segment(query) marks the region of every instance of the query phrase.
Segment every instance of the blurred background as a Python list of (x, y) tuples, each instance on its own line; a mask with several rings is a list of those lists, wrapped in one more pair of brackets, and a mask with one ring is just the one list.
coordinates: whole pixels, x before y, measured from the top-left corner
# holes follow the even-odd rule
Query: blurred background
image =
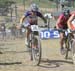
[[(63, 4), (65, 8), (66, 7), (70, 9), (72, 12), (75, 8), (75, 0), (0, 0), (0, 33), (3, 38), (5, 36), (8, 31), (9, 33), (11, 29), (11, 35), (16, 36), (17, 38), (19, 34), (20, 36), (19, 37), (25, 36), (22, 34), (22, 29), (21, 29), (18, 31), (15, 26), (18, 25), (21, 17), (28, 8), (29, 8), (30, 4), (34, 2), (34, 3), (38, 4), (39, 8), (39, 12), (40, 10), (43, 14), (50, 13), (53, 17), (54, 15), (55, 19), (50, 19), (49, 25), (50, 23), (49, 27), (50, 25), (50, 28), (53, 28), (57, 19), (59, 15), (62, 11), (63, 9)], [(43, 22), (39, 20), (40, 21), (39, 24), (40, 22), (43, 26), (45, 24), (41, 23)], [(18, 32), (15, 32), (15, 28), (16, 30)], [(16, 35), (17, 33), (17, 36)]]

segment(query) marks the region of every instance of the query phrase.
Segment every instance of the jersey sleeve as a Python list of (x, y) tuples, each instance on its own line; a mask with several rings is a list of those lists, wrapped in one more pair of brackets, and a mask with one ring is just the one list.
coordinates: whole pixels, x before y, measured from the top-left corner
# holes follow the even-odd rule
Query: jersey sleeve
[(38, 15), (41, 19), (43, 16), (40, 12), (37, 12), (37, 17)]
[(61, 15), (58, 17), (57, 23), (55, 23), (59, 26), (61, 26), (61, 25), (63, 21), (63, 17), (65, 16)]
[(26, 17), (30, 15), (30, 12), (28, 11), (24, 13), (25, 18)]
[(59, 19), (62, 20), (64, 16), (62, 14), (61, 16), (60, 14)]

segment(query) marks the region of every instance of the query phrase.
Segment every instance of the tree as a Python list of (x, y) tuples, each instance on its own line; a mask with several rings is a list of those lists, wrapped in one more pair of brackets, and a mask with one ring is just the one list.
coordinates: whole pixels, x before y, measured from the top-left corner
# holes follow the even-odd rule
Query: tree
[(12, 4), (16, 3), (15, 2), (10, 0), (0, 0), (0, 14), (5, 16), (6, 15), (9, 13), (9, 10)]

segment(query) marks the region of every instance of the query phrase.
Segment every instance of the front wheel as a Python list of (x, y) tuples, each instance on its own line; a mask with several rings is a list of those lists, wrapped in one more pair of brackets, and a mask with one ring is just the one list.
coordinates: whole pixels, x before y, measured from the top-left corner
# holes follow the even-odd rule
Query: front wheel
[(71, 44), (69, 40), (66, 38), (65, 40), (64, 38), (63, 44), (64, 42), (63, 47), (63, 51), (62, 49), (61, 53), (64, 57), (66, 60), (68, 58), (69, 48)]
[(71, 51), (72, 53), (72, 59), (74, 65), (75, 63), (75, 40), (73, 40), (72, 45)]
[(65, 59), (69, 59), (68, 58), (69, 47), (71, 47), (71, 44), (69, 40), (67, 38), (66, 45), (66, 50)]
[(41, 61), (41, 42), (39, 38), (37, 39), (35, 36), (34, 39), (32, 41), (32, 57), (33, 61), (32, 59), (34, 65), (39, 65)]

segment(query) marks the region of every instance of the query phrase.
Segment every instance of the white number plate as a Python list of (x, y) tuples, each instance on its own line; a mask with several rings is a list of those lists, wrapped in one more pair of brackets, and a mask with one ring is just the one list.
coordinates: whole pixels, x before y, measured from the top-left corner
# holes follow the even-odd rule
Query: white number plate
[(39, 29), (38, 25), (31, 25), (31, 30), (34, 31), (39, 31)]

